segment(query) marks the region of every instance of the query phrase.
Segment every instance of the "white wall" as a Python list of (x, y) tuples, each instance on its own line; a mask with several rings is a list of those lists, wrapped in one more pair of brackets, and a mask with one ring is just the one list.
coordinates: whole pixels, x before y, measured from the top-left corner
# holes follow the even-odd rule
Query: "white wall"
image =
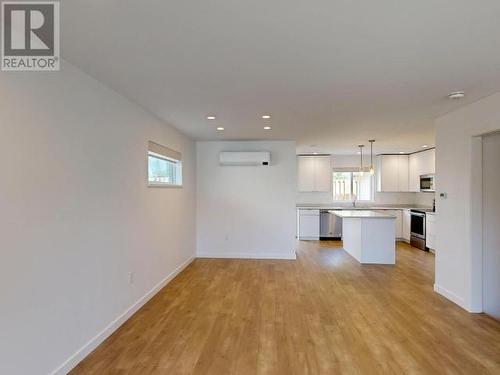
[[(385, 192), (383, 193), (375, 192), (374, 204), (391, 205), (389, 204), (400, 205), (415, 204), (428, 206), (432, 206), (432, 194), (414, 193), (403, 193)], [(297, 204), (327, 204), (334, 203), (332, 191), (328, 192), (297, 192)], [(339, 155), (337, 156), (332, 156), (332, 168), (359, 167), (360, 161), (359, 155)], [(364, 157), (364, 167), (369, 166), (370, 161), (369, 156)], [(374, 156), (374, 167), (377, 168), (376, 162)]]
[[(192, 141), (64, 61), (63, 71), (47, 73), (0, 73), (0, 256), (0, 374), (47, 374), (56, 369), (78, 351), (83, 349), (61, 369), (61, 374), (117, 326), (113, 325), (88, 346), (84, 346), (122, 314), (195, 254), (195, 147)], [(180, 189), (146, 188), (146, 156), (148, 139), (183, 152), (184, 187)], [(134, 284), (128, 284), (128, 272), (134, 272)]]
[[(481, 278), (482, 258), (481, 207), (482, 203), (481, 192), (481, 140), (480, 135), (500, 129), (500, 93), (498, 93), (436, 119), (436, 202), (437, 208), (436, 239), (436, 261), (435, 290), (469, 311), (482, 311), (482, 299)], [(447, 199), (439, 197), (439, 193), (447, 193)]]
[[(286, 259), (295, 258), (295, 245), (296, 217), (295, 204), (297, 180), (295, 142), (282, 141), (268, 142), (197, 142), (197, 255), (208, 257), (263, 258), (281, 258)], [(218, 161), (219, 151), (271, 151), (272, 162), (270, 166), (220, 166)]]

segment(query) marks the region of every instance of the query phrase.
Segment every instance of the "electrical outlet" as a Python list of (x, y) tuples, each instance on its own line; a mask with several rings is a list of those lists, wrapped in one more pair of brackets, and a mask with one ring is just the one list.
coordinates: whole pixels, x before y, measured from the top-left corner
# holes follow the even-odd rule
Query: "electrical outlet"
[(133, 272), (129, 272), (128, 277), (129, 284), (133, 284), (134, 282), (134, 274)]

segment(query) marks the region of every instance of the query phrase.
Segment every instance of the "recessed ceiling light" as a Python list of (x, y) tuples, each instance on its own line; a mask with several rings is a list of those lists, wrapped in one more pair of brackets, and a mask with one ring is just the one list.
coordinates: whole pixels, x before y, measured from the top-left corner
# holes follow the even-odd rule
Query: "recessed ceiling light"
[(461, 91), (456, 91), (458, 92), (453, 92), (449, 94), (448, 93), (448, 98), (453, 99), (461, 99), (465, 97), (465, 92)]
[(209, 120), (215, 120), (216, 118), (216, 116), (214, 115), (207, 115), (206, 119)]
[(216, 130), (219, 131), (224, 131), (225, 130), (224, 127), (217, 127)]
[(425, 145), (420, 146), (423, 148), (427, 148), (429, 146), (425, 144)]
[(262, 115), (262, 117), (261, 115), (262, 119), (270, 119), (271, 117), (271, 115)]
[(271, 130), (271, 127), (270, 126), (266, 126), (265, 125), (264, 130)]

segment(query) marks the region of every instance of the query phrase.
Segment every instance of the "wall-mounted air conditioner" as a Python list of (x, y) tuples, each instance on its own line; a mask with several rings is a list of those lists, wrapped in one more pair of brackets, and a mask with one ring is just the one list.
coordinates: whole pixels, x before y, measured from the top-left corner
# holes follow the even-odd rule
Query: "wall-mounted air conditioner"
[(219, 157), (220, 165), (225, 166), (266, 166), (270, 165), (271, 161), (271, 152), (231, 152), (227, 151), (225, 152), (220, 152)]

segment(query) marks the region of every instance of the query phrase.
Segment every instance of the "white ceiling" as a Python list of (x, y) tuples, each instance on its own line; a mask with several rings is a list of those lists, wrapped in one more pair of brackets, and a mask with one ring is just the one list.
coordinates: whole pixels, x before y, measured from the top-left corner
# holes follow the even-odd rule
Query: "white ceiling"
[[(455, 108), (500, 90), (500, 0), (438, 0), (403, 1), (399, 0), (360, 1), (344, 0), (254, 0), (250, 1), (218, 0), (191, 1), (185, 0), (64, 0), (61, 5), (61, 37), (63, 58), (105, 83), (195, 139), (202, 140), (231, 139), (277, 139), (298, 140), (298, 152), (316, 151), (348, 154), (355, 152), (356, 145), (375, 137), (377, 152), (415, 151), (424, 143), (432, 144), (434, 139), (432, 119)], [(468, 98), (458, 102), (445, 99), (448, 92), (465, 89)], [(272, 113), (272, 131), (264, 131), (262, 127), (268, 123), (259, 115)], [(205, 116), (212, 113), (217, 115), (217, 121), (206, 121)], [(215, 132), (215, 126), (225, 126), (226, 132)]]

